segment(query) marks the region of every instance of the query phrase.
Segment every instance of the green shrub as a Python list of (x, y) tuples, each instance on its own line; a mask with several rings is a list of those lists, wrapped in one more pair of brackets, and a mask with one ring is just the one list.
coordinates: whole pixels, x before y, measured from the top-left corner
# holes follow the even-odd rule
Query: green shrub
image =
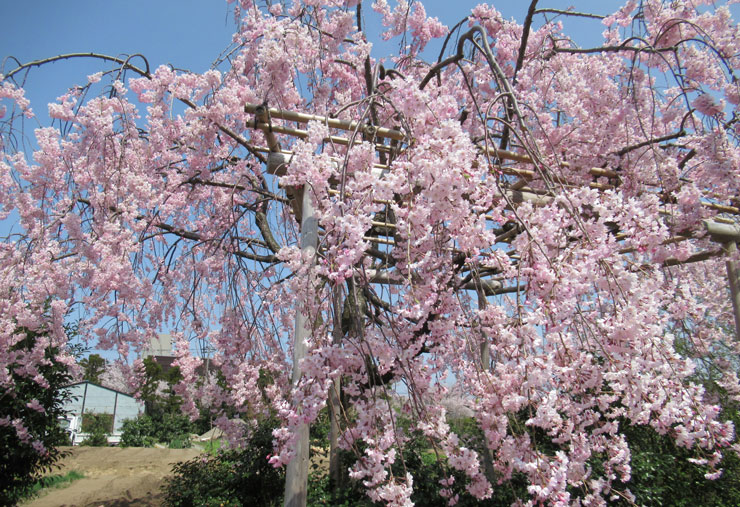
[(182, 507), (197, 506), (239, 506), (276, 506), (282, 504), (282, 494), (284, 486), (284, 470), (272, 468), (268, 461), (268, 457), (272, 452), (272, 429), (276, 426), (273, 420), (262, 421), (255, 431), (244, 449), (220, 451), (216, 456), (204, 454), (190, 461), (178, 464), (173, 469), (174, 474), (163, 487), (166, 505)]
[(172, 448), (187, 448), (191, 446), (190, 435), (199, 429), (187, 416), (179, 413), (160, 413), (154, 416), (142, 415), (135, 419), (124, 421), (122, 427), (121, 446), (128, 447), (150, 447), (159, 442), (167, 444)]
[(80, 444), (84, 446), (108, 446), (108, 441), (107, 436), (111, 433), (113, 422), (113, 416), (110, 414), (106, 414), (84, 413), (82, 421), (82, 431), (89, 434)]
[(170, 444), (175, 440), (189, 439), (189, 435), (196, 432), (196, 428), (188, 416), (181, 413), (165, 413), (158, 417), (153, 418), (154, 428), (154, 437), (159, 442)]
[(113, 429), (113, 414), (86, 412), (82, 417), (81, 431), (85, 433), (92, 433), (96, 431), (101, 431), (106, 434), (112, 433)]
[(122, 422), (122, 432), (120, 444), (121, 447), (152, 447), (156, 441), (154, 435), (156, 431), (153, 420), (148, 416), (142, 415), (135, 419), (127, 419)]
[(711, 481), (704, 478), (704, 474), (708, 471), (706, 467), (693, 464), (686, 460), (701, 457), (696, 450), (690, 450), (677, 446), (670, 436), (659, 435), (651, 428), (644, 426), (624, 426), (624, 430), (631, 450), (632, 479), (627, 483), (619, 486), (629, 488), (636, 498), (635, 503), (639, 505), (652, 506), (670, 505), (688, 507), (698, 505), (718, 507), (735, 507), (740, 505), (740, 458), (730, 449), (725, 450), (724, 458), (718, 467), (723, 468), (723, 474), (719, 479)]
[(375, 505), (367, 496), (361, 486), (357, 481), (351, 481), (339, 488), (332, 487), (328, 474), (323, 473), (321, 474), (311, 473), (308, 479), (308, 492), (307, 505), (313, 507), (320, 506), (343, 507), (369, 507)]

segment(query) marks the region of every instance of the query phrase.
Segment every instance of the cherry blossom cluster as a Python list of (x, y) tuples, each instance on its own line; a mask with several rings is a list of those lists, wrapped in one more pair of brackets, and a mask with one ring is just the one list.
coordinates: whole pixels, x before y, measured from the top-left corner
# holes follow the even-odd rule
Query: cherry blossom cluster
[[(36, 380), (46, 345), (62, 346), (68, 341), (63, 324), (74, 319), (85, 339), (126, 359), (142, 353), (159, 331), (172, 331), (183, 381), (177, 389), (191, 415), (209, 408), (236, 443), (250, 430), (255, 419), (271, 413), (281, 421), (270, 462), (279, 467), (293, 459), (296, 429), (315, 420), (338, 388), (338, 445), (356, 455), (346, 473), (364, 485), (371, 500), (409, 506), (417, 478), (403, 471), (403, 450), (413, 435), (423, 435), (446, 472), (438, 491), (452, 506), (465, 494), (483, 500), (516, 475), (526, 477), (530, 503), (603, 505), (614, 495), (629, 499), (630, 447), (623, 431), (627, 425), (644, 425), (697, 452), (695, 462), (712, 479), (735, 437), (732, 424), (721, 419), (719, 402), (697, 380), (708, 361), (728, 394), (740, 398), (740, 382), (731, 357), (738, 351), (721, 247), (704, 233), (704, 220), (735, 220), (740, 192), (739, 108), (740, 32), (723, 2), (631, 2), (593, 26), (604, 42), (595, 48), (579, 48), (551, 15), (537, 14), (525, 28), (484, 3), (451, 32), (417, 2), (377, 0), (371, 7), (385, 26), (383, 38), (404, 40), (398, 53), (382, 60), (358, 25), (358, 1), (304, 0), (270, 7), (244, 0), (234, 4), (237, 28), (230, 57), (205, 74), (123, 64), (128, 77), (107, 82), (106, 94), (82, 93), (100, 87), (108, 74), (94, 74), (49, 105), (49, 115), (63, 126), (36, 128), (33, 151), (22, 152), (23, 118), (33, 111), (7, 68), (0, 78), (0, 218), (18, 221), (0, 246), (0, 349), (10, 350), (22, 329), (49, 329), (48, 341), (21, 357), (0, 355), (0, 389), (13, 391), (8, 365), (23, 364), (21, 374)], [(320, 229), (318, 250), (308, 256), (300, 250), (297, 198), (312, 199)], [(312, 327), (298, 383), (291, 382), (295, 313), (303, 313)], [(262, 127), (246, 103), (317, 115), (305, 123), (272, 118)], [(459, 413), (472, 418), (483, 439), (475, 448), (449, 428)], [(285, 154), (279, 177), (267, 172), (271, 133)], [(204, 349), (223, 382), (201, 376)], [(135, 367), (110, 374), (110, 382), (138, 381)], [(356, 121), (354, 130), (335, 129), (324, 118)], [(403, 134), (403, 141), (376, 136), (378, 126)], [(0, 421), (30, 440), (22, 421)], [(443, 56), (429, 63), (424, 49), (437, 44)]]

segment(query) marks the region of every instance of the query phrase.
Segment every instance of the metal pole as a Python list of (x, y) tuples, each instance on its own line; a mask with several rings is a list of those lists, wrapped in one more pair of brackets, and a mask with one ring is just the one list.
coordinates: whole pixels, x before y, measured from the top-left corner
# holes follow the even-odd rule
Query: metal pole
[[(307, 502), (307, 481), (309, 461), (309, 428), (307, 424), (301, 424), (297, 430), (297, 438), (295, 446), (295, 456), (287, 467), (286, 473), (284, 507), (305, 507)], [(318, 243), (318, 221), (316, 217), (308, 187), (304, 185), (304, 188), (299, 190), (296, 197), (300, 203), (302, 212), (300, 242), (303, 256), (310, 259), (312, 265), (315, 261), (315, 256)], [(306, 355), (306, 339), (311, 333), (311, 323), (303, 314), (300, 307), (297, 307), (295, 318), (295, 332), (292, 383), (293, 388), (297, 385), (301, 377), (300, 362)]]

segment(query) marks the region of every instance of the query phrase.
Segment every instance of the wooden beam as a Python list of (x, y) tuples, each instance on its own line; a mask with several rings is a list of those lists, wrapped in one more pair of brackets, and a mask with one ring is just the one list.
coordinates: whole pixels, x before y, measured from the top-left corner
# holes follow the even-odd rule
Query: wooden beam
[(706, 231), (713, 241), (724, 243), (732, 242), (735, 243), (740, 241), (740, 224), (734, 221), (729, 220), (727, 221), (716, 219), (712, 220), (704, 220), (703, 223)]
[[(402, 131), (374, 126), (355, 121), (343, 120), (339, 119), (272, 108), (268, 108), (268, 112), (271, 118), (275, 118), (302, 123), (307, 123), (310, 121), (316, 121), (326, 125), (331, 128), (348, 131), (357, 132), (361, 134), (378, 137), (392, 139), (398, 141), (406, 141), (406, 136)], [(254, 114), (263, 106), (249, 103), (244, 106), (245, 112)]]

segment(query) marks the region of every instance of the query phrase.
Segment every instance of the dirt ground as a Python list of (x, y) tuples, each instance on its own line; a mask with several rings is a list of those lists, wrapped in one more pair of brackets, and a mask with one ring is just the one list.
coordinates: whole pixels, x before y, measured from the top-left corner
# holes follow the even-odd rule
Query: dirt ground
[(73, 453), (61, 462), (62, 468), (53, 470), (53, 474), (65, 473), (71, 470), (76, 470), (84, 474), (85, 478), (76, 481), (64, 488), (45, 491), (42, 496), (24, 504), (23, 507), (59, 507), (63, 506), (86, 507), (161, 506), (163, 498), (160, 488), (165, 478), (170, 475), (172, 466), (176, 462), (189, 460), (203, 452), (197, 449), (120, 448), (114, 447), (76, 447), (68, 448)]

